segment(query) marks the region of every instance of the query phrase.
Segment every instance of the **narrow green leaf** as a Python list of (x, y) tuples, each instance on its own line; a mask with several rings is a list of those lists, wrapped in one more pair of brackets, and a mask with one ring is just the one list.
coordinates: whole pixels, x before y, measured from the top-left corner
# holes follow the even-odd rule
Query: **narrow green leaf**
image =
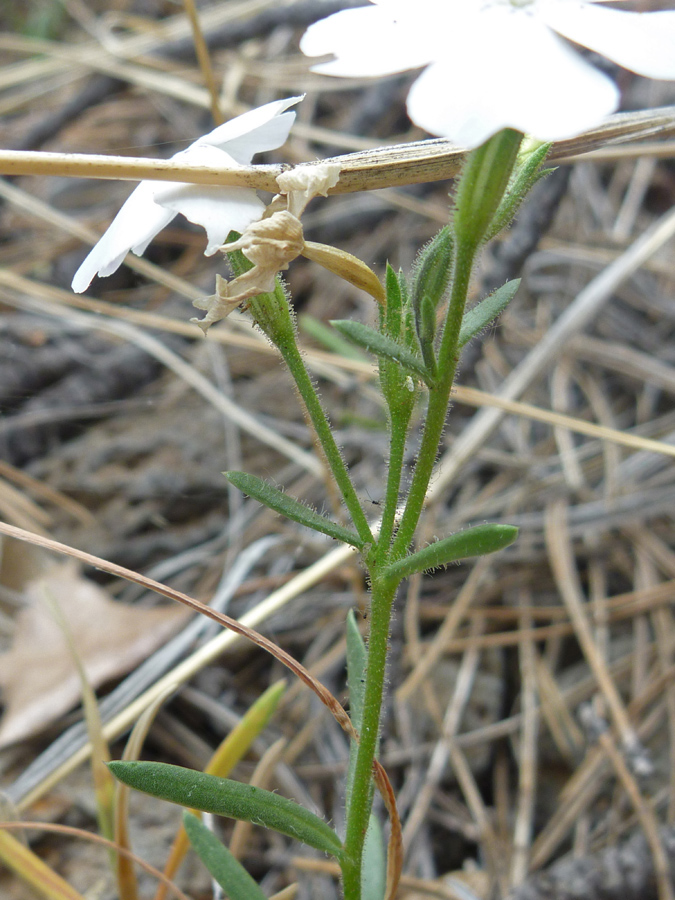
[(523, 134), (512, 129), (506, 128), (497, 132), (484, 143), (468, 154), (455, 195), (455, 205), (452, 224), (457, 242), (465, 247), (476, 247), (483, 241), (507, 189), (517, 158)]
[(386, 577), (405, 578), (417, 573), (444, 566), (452, 562), (469, 557), (480, 556), (501, 550), (515, 541), (519, 530), (515, 526), (494, 524), (485, 524), (464, 530), (434, 543), (411, 555), (385, 568), (382, 574)]
[(386, 316), (388, 333), (393, 337), (398, 337), (400, 332), (401, 311), (403, 303), (403, 295), (401, 289), (399, 277), (389, 263), (387, 262), (385, 278), (386, 304)]
[(420, 347), (424, 361), (428, 371), (435, 377), (437, 373), (437, 364), (436, 355), (434, 347), (434, 341), (436, 329), (436, 316), (435, 307), (430, 297), (424, 296), (421, 300), (419, 305), (417, 323), (417, 331)]
[(279, 832), (339, 858), (343, 850), (340, 840), (327, 823), (300, 805), (275, 793), (243, 783), (172, 765), (156, 762), (117, 761), (107, 764), (115, 777), (131, 787), (151, 795), (186, 807), (250, 822)]
[(481, 301), (474, 307), (466, 312), (463, 319), (458, 342), (458, 349), (460, 349), (478, 333), (498, 317), (513, 299), (521, 283), (521, 279), (515, 279), (508, 282)]
[(356, 533), (335, 523), (256, 476), (247, 473), (235, 471), (230, 471), (222, 473), (237, 488), (283, 516), (309, 528), (360, 549), (363, 547), (363, 542)]
[(398, 363), (405, 369), (426, 382), (429, 380), (429, 375), (422, 361), (409, 350), (399, 344), (394, 340), (363, 324), (352, 320), (332, 320), (330, 324), (334, 327), (345, 337), (377, 356), (392, 360)]
[(371, 813), (369, 824), (364, 845), (362, 872), (362, 900), (384, 900), (386, 885), (386, 857), (384, 840), (380, 823), (376, 815)]
[(223, 889), (231, 900), (267, 900), (266, 896), (256, 882), (243, 866), (206, 826), (195, 816), (187, 812), (183, 816), (183, 824), (191, 844), (213, 878)]
[(367, 651), (352, 609), (347, 615), (346, 628), (346, 649), (347, 671), (350, 711), (350, 716), (356, 730), (360, 732), (363, 712), (364, 681), (367, 658)]
[[(357, 624), (353, 609), (347, 614), (346, 629), (346, 642), (347, 680), (349, 696), (350, 717), (357, 732), (361, 731), (363, 715), (363, 701), (365, 689), (365, 674), (367, 659), (367, 653), (365, 645)], [(357, 745), (355, 741), (350, 741), (350, 747), (346, 789), (346, 808), (348, 813), (352, 794), (356, 761)]]

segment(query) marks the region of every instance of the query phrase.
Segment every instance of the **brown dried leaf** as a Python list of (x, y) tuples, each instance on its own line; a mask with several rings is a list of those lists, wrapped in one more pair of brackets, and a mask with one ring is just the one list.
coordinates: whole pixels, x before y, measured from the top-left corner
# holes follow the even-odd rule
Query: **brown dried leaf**
[(24, 593), (27, 605), (17, 618), (15, 635), (11, 650), (0, 656), (0, 681), (5, 711), (0, 727), (0, 748), (38, 733), (77, 703), (81, 694), (79, 678), (65, 636), (50, 611), (50, 601), (58, 604), (68, 624), (74, 644), (93, 688), (128, 672), (161, 645), (185, 622), (188, 611), (176, 605), (147, 609), (131, 606), (112, 600), (104, 590), (82, 576), (76, 563), (70, 560), (52, 565), (48, 572), (29, 582)]

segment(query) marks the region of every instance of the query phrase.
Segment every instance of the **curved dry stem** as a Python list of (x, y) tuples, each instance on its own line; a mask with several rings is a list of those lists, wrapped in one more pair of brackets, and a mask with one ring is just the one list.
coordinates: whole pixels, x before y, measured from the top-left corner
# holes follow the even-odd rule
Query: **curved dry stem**
[(54, 823), (49, 823), (25, 821), (13, 821), (11, 822), (0, 822), (0, 829), (14, 831), (29, 829), (37, 830), (71, 836), (98, 844), (123, 856), (134, 862), (167, 887), (178, 900), (190, 900), (190, 898), (159, 870), (130, 850), (95, 833), (71, 826)]
[(141, 574), (88, 553), (23, 529), (0, 522), (0, 533), (76, 559), (83, 563), (146, 588), (178, 602), (211, 619), (226, 628), (249, 640), (268, 652), (291, 671), (317, 695), (347, 734), (354, 740), (359, 740), (347, 713), (337, 699), (297, 660), (269, 639), (234, 619), (183, 593)]

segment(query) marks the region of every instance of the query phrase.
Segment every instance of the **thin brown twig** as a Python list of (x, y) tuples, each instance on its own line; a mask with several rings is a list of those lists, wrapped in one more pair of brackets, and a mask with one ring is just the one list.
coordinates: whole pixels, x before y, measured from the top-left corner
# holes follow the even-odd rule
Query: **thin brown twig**
[(134, 583), (184, 605), (243, 637), (265, 650), (285, 666), (313, 691), (352, 740), (359, 740), (349, 716), (334, 695), (291, 655), (263, 635), (236, 620), (181, 592), (139, 573), (49, 538), (0, 522), (0, 533), (73, 558), (87, 565)]

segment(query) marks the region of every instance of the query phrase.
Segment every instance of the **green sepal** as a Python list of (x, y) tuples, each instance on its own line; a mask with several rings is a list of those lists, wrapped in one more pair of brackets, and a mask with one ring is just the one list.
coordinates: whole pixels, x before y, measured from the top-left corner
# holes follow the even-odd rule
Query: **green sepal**
[(485, 240), (489, 241), (510, 224), (528, 193), (539, 180), (551, 173), (555, 169), (541, 169), (542, 165), (551, 148), (551, 143), (540, 144), (532, 150), (523, 147), (530, 140), (526, 138), (521, 147), (510, 183), (494, 216), (490, 226), (485, 236)]
[(423, 363), (415, 354), (392, 339), (361, 323), (350, 320), (332, 320), (331, 324), (345, 337), (377, 356), (394, 361), (409, 372), (427, 383), (431, 381), (432, 377)]
[(381, 320), (381, 331), (396, 340), (401, 337), (402, 309), (404, 296), (401, 287), (402, 272), (399, 276), (387, 262), (385, 278), (386, 305)]
[(340, 839), (327, 823), (300, 805), (275, 793), (236, 781), (177, 766), (156, 762), (116, 761), (107, 764), (114, 776), (127, 785), (148, 794), (189, 808), (253, 823), (284, 834), (325, 853), (341, 859), (343, 848)]
[(383, 578), (395, 578), (399, 580), (418, 573), (441, 567), (461, 559), (485, 555), (503, 549), (515, 541), (519, 530), (514, 526), (495, 524), (485, 524), (464, 530), (427, 546), (421, 550), (385, 568), (382, 573)]
[[(247, 259), (241, 250), (237, 250), (227, 253), (228, 260), (234, 276), (238, 277), (254, 267), (254, 263)], [(230, 244), (239, 240), (242, 235), (236, 231), (230, 231), (226, 239), (225, 243)]]
[(496, 133), (483, 144), (469, 153), (457, 190), (453, 223), (455, 238), (462, 246), (476, 248), (485, 238), (499, 209), (517, 161), (518, 150), (523, 137), (522, 133), (507, 128)]
[[(418, 356), (419, 350), (418, 342), (413, 324), (413, 313), (410, 305), (406, 281), (402, 272), (396, 273), (388, 263), (385, 278), (386, 298), (386, 308), (381, 312), (379, 334), (395, 342), (397, 357), (401, 346), (419, 364), (423, 365)], [(416, 391), (409, 391), (410, 376), (398, 360), (387, 356), (378, 356), (380, 386), (388, 407), (390, 416), (390, 427), (406, 434), (415, 402)]]
[(267, 900), (266, 896), (253, 878), (237, 859), (199, 819), (188, 811), (183, 814), (183, 825), (193, 848), (213, 878), (220, 886), (231, 900)]
[(430, 297), (426, 295), (421, 300), (418, 310), (417, 330), (420, 347), (427, 369), (434, 379), (437, 373), (437, 362), (434, 347), (434, 342), (436, 331), (436, 305)]
[(458, 343), (458, 349), (460, 349), (477, 334), (498, 317), (513, 299), (521, 283), (521, 279), (515, 279), (508, 282), (481, 301), (474, 307), (466, 312), (463, 318)]
[(362, 550), (363, 542), (357, 533), (341, 526), (261, 479), (251, 474), (238, 471), (230, 471), (222, 473), (236, 488), (278, 513), (293, 521)]
[(419, 333), (421, 305), (425, 299), (435, 309), (442, 300), (449, 284), (452, 271), (453, 255), (453, 236), (449, 226), (444, 226), (428, 244), (421, 249), (414, 267), (414, 274), (412, 286), (412, 301), (418, 325)]

